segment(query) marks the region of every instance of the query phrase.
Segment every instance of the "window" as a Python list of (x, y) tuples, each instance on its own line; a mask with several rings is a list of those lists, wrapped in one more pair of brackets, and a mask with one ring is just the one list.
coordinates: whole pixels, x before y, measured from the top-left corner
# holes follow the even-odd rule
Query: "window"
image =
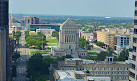
[(128, 72), (123, 72), (124, 75), (128, 75)]
[(117, 71), (117, 68), (115, 67), (112, 68), (113, 71)]
[(122, 72), (118, 72), (118, 75), (122, 75)]
[(104, 72), (100, 72), (100, 75), (104, 75), (106, 73)]
[(119, 71), (122, 71), (124, 69), (122, 68), (118, 68)]
[(133, 37), (133, 42), (136, 43), (137, 43), (137, 38)]
[(135, 7), (137, 7), (137, 1), (135, 1)]
[(104, 71), (106, 69), (103, 67), (101, 67), (101, 71)]
[(95, 67), (95, 70), (98, 71), (99, 69), (99, 67)]
[(136, 48), (137, 47), (133, 46), (133, 51), (136, 52)]
[(90, 72), (91, 75), (93, 75), (93, 72)]
[(112, 72), (112, 75), (116, 75), (118, 73), (116, 72)]
[(99, 72), (95, 72), (95, 75), (99, 75)]
[(117, 79), (117, 76), (112, 76), (112, 79)]
[(109, 71), (112, 69), (109, 67), (107, 67), (106, 70)]
[(112, 73), (110, 72), (106, 72), (106, 75), (110, 75)]
[(128, 80), (128, 76), (124, 76), (123, 79)]
[(135, 65), (133, 64), (132, 63), (131, 68), (135, 70)]
[[(137, 29), (135, 27), (134, 30), (134, 34), (137, 34)], [(137, 24), (137, 20), (135, 24), (136, 26)]]
[(85, 68), (84, 66), (84, 70), (87, 70), (86, 66)]
[(129, 76), (135, 79), (135, 74), (131, 72), (130, 71)]
[(136, 56), (134, 55), (133, 54), (132, 58), (135, 62), (136, 60)]
[(91, 71), (94, 69), (91, 67), (88, 69)]
[(122, 76), (118, 76), (118, 79), (122, 79)]
[(128, 71), (128, 68), (124, 68), (125, 71)]
[[(135, 16), (137, 16), (137, 10), (135, 10)], [(136, 4), (137, 4), (137, 3), (136, 2)]]

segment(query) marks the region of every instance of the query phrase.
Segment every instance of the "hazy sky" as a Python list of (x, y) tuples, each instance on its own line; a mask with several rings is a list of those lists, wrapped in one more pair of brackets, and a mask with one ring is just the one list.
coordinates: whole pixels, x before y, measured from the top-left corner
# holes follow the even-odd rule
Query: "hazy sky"
[(133, 17), (134, 15), (134, 1), (136, 0), (10, 0), (10, 13), (13, 12), (11, 13), (28, 14), (34, 14), (57, 15), (68, 15), (85, 16), (105, 16), (122, 17)]

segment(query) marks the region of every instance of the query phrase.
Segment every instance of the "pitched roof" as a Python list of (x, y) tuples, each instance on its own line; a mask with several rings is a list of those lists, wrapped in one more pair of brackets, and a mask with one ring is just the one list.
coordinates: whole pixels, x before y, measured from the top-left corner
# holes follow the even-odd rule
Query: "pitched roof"
[(74, 21), (71, 21), (73, 20), (69, 18), (63, 23), (62, 27), (78, 27)]

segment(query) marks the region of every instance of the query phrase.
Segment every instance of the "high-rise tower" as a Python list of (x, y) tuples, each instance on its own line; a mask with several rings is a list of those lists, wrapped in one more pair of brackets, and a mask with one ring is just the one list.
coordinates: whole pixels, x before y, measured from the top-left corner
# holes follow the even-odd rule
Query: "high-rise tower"
[(10, 61), (9, 46), (9, 28), (8, 23), (9, 25), (8, 21), (9, 23), (8, 19), (9, 13), (9, 0), (0, 0), (0, 32), (1, 38), (0, 43), (1, 41), (0, 49), (1, 47), (0, 51), (1, 55), (0, 56), (0, 63), (1, 61), (0, 66), (1, 66), (0, 71), (1, 72), (0, 75), (1, 76), (0, 81), (8, 81), (8, 76), (10, 75), (7, 75), (11, 73), (9, 73), (10, 71), (9, 72), (10, 68), (10, 65), (9, 67), (10, 62), (8, 61)]
[(130, 69), (129, 76), (130, 74), (129, 78), (129, 81), (137, 81), (137, 0), (135, 0), (135, 11), (134, 24), (134, 28), (133, 41), (133, 50), (132, 59), (133, 61)]

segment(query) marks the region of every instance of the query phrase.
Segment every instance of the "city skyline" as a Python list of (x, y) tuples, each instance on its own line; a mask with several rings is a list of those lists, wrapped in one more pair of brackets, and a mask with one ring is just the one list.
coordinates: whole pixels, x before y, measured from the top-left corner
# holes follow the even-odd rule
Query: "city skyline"
[[(78, 1), (78, 0), (73, 1), (71, 0), (67, 1), (59, 0), (58, 1), (54, 0), (49, 1), (47, 0), (42, 0), (38, 1), (34, 0), (23, 0), (23, 1), (18, 0), (14, 0), (10, 2), (10, 13), (17, 14), (32, 14), (49, 15), (65, 15), (82, 16), (102, 16), (119, 17), (134, 17), (134, 0), (102, 0), (103, 1), (95, 0), (82, 0)], [(27, 1), (27, 3), (25, 2)], [(21, 4), (23, 5), (20, 5)]]

